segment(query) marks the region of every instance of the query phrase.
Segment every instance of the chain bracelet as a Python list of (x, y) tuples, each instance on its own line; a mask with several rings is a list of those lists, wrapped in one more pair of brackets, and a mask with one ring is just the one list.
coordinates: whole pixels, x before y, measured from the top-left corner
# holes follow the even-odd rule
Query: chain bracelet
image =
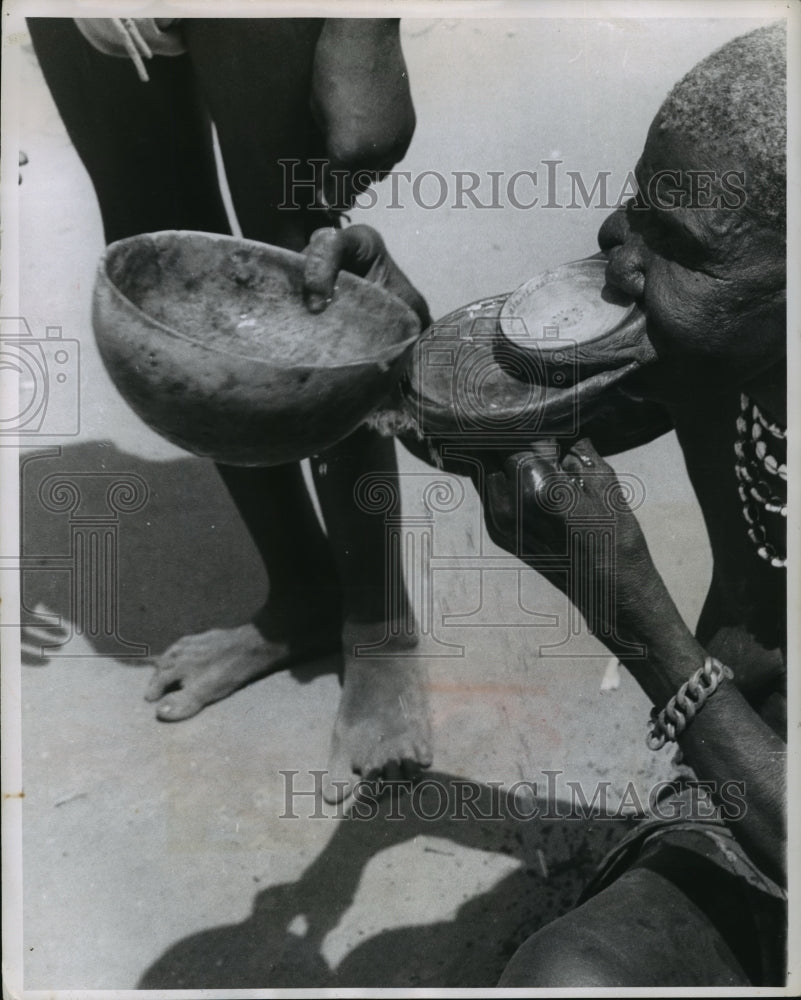
[(733, 671), (713, 657), (707, 655), (704, 665), (693, 673), (689, 680), (685, 682), (662, 710), (652, 709), (647, 744), (651, 750), (661, 749), (666, 743), (676, 741), (699, 712), (707, 700), (718, 688), (723, 680), (733, 678)]

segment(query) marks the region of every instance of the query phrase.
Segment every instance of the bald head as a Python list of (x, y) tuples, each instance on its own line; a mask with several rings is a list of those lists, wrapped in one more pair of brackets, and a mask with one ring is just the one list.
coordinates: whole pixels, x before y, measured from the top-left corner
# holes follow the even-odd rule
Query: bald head
[(655, 123), (661, 131), (668, 130), (702, 146), (739, 157), (749, 165), (749, 177), (747, 209), (772, 225), (784, 226), (786, 207), (786, 42), (784, 22), (778, 22), (734, 39), (695, 66), (672, 90), (656, 116)]

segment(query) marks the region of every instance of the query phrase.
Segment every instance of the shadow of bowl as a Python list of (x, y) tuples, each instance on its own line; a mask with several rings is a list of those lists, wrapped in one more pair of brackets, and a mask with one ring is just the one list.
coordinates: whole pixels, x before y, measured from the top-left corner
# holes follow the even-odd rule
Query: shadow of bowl
[(340, 273), (332, 302), (322, 314), (310, 314), (303, 302), (303, 255), (252, 241), (206, 233), (172, 231), (135, 236), (109, 245), (100, 265), (94, 290), (93, 323), (100, 354), (115, 385), (132, 408), (153, 430), (192, 453), (231, 465), (262, 466), (281, 464), (322, 452), (350, 434), (388, 396), (403, 370), (407, 353), (419, 335), (419, 323), (413, 312), (398, 298), (375, 285), (345, 272)]

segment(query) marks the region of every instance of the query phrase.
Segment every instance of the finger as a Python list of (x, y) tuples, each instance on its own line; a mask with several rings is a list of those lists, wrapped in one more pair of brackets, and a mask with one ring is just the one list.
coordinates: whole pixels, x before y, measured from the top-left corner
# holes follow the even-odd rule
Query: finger
[(153, 59), (153, 54), (148, 44), (141, 34), (138, 26), (134, 18), (130, 18), (125, 20), (126, 27), (134, 43), (142, 56), (148, 59)]
[(559, 444), (555, 438), (543, 437), (539, 437), (531, 440), (526, 449), (527, 452), (537, 457), (557, 460), (560, 452), (560, 448)]
[(614, 475), (614, 470), (599, 454), (590, 440), (586, 438), (574, 443), (564, 457), (562, 463), (563, 469), (569, 473), (581, 475), (589, 471), (610, 475)]
[(385, 253), (382, 237), (370, 227), (363, 225), (355, 225), (343, 230), (328, 228), (318, 230), (313, 233), (305, 255), (304, 274), (304, 288), (307, 307), (313, 312), (321, 312), (333, 298), (335, 283), (340, 270), (345, 269), (361, 277), (366, 276), (374, 262)]
[(593, 467), (598, 468), (608, 467), (607, 464), (598, 452), (589, 438), (583, 438), (573, 444), (569, 453), (576, 455), (579, 459), (584, 467), (589, 468)]
[(305, 251), (304, 276), (304, 297), (307, 308), (314, 313), (322, 312), (333, 298), (334, 285), (345, 255), (343, 231), (331, 227), (315, 230)]
[(494, 472), (485, 478), (485, 504), (491, 515), (503, 512), (514, 504), (516, 497), (516, 491), (512, 488), (514, 480), (510, 483), (510, 479), (504, 472)]
[(551, 438), (538, 438), (532, 440), (525, 448), (507, 456), (504, 465), (507, 469), (511, 469), (528, 460), (544, 461), (555, 465), (558, 461), (559, 447), (556, 441)]
[(159, 699), (165, 695), (168, 689), (180, 679), (180, 674), (175, 668), (171, 669), (165, 669), (157, 666), (153, 675), (150, 679), (144, 697), (146, 701), (154, 701)]
[(557, 474), (561, 471), (559, 463), (558, 446), (554, 440), (545, 439), (532, 442), (526, 450), (515, 453), (507, 457), (504, 463), (504, 472), (508, 480), (512, 483), (518, 483), (524, 475), (539, 483), (544, 477)]
[(484, 504), (484, 515), (489, 534), (493, 541), (503, 549), (517, 555), (521, 532), (519, 499), (519, 489), (515, 481), (509, 479), (504, 472), (496, 472), (487, 477)]
[(520, 531), (523, 518), (536, 507), (541, 513), (561, 516), (565, 512), (564, 504), (572, 499), (574, 506), (578, 501), (586, 486), (585, 475), (591, 470), (576, 456), (567, 455), (561, 461), (558, 454), (559, 447), (555, 441), (534, 442), (526, 451), (511, 455), (505, 464), (508, 491), (516, 494), (512, 502), (519, 508)]
[(366, 276), (377, 259), (386, 255), (386, 249), (383, 239), (378, 231), (369, 226), (361, 224), (355, 224), (342, 231), (345, 250), (343, 263), (347, 270), (362, 277)]

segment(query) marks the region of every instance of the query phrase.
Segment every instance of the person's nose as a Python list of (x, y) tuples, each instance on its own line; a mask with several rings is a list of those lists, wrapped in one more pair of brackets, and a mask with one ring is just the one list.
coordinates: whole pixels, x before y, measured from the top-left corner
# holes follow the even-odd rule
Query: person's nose
[(608, 284), (635, 299), (640, 299), (644, 295), (647, 248), (641, 235), (632, 230), (625, 207), (616, 211), (605, 220), (598, 233), (599, 247), (609, 256), (606, 271), (606, 280)]

